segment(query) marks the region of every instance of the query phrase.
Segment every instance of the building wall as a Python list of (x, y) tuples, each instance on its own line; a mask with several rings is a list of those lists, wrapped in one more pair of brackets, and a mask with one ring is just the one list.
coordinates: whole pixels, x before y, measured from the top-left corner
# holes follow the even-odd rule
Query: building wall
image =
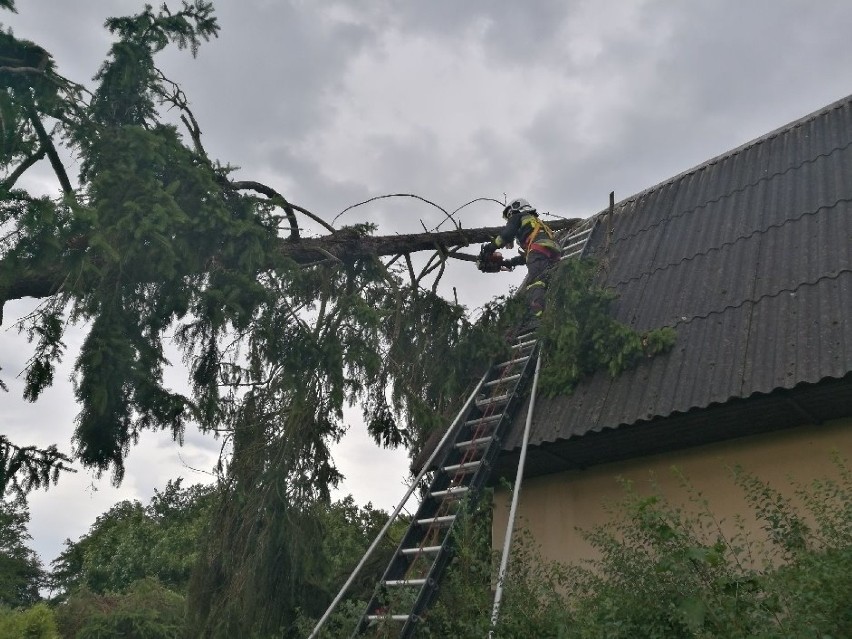
[[(574, 528), (590, 529), (609, 520), (603, 504), (619, 501), (624, 494), (619, 478), (630, 480), (640, 494), (650, 493), (653, 480), (670, 502), (687, 504), (686, 492), (672, 467), (676, 467), (709, 502), (712, 513), (730, 523), (736, 515), (750, 512), (740, 489), (734, 483), (730, 468), (740, 465), (779, 490), (791, 493), (790, 479), (804, 484), (815, 478), (836, 474), (831, 462), (832, 451), (838, 451), (848, 459), (852, 458), (852, 418), (719, 443), (682, 451), (528, 479), (522, 486), (516, 528), (525, 527), (531, 532), (546, 558), (563, 562), (569, 562), (594, 557), (594, 551)], [(493, 548), (502, 549), (510, 502), (506, 490), (495, 491), (492, 536)]]

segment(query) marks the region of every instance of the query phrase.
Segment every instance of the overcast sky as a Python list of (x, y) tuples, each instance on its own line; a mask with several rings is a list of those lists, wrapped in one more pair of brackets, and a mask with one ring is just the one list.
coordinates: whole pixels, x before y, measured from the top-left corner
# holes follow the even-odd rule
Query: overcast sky
[[(414, 193), (451, 209), (477, 197), (526, 197), (543, 212), (583, 218), (606, 207), (610, 190), (621, 200), (852, 93), (852, 49), (848, 42), (852, 5), (848, 0), (541, 0), (399, 1), (217, 0), (221, 37), (203, 45), (196, 60), (186, 51), (165, 51), (158, 60), (165, 74), (185, 87), (211, 157), (241, 167), (237, 177), (265, 182), (299, 204), (329, 219), (350, 204), (387, 193)], [(207, 481), (220, 443), (190, 430), (181, 449), (164, 434), (145, 434), (128, 459), (126, 479), (120, 489), (83, 471), (30, 498), (32, 544), (46, 563), (56, 557), (66, 536), (76, 540), (116, 500), (137, 498), (144, 502), (171, 477), (184, 476), (188, 482)], [(0, 12), (0, 23), (52, 52), (62, 75), (89, 85), (112, 41), (102, 26), (105, 17), (135, 13), (145, 4), (140, 0), (17, 0), (19, 14)], [(0, 333), (0, 374), (11, 390), (0, 396), (0, 430), (18, 444), (55, 444), (69, 452), (76, 408), (68, 379), (80, 333), (69, 333), (68, 354), (54, 385), (35, 406), (21, 400), (22, 381), (15, 378), (28, 359), (27, 340), (8, 327), (34, 305), (24, 301), (7, 305)], [(339, 448), (337, 460), (347, 478), (341, 491), (390, 510), (404, 493), (405, 452), (384, 452), (368, 442), (355, 418), (351, 430)], [(374, 221), (382, 233), (414, 231), (439, 222), (442, 214), (416, 201), (386, 200), (348, 212), (339, 222)], [(460, 300), (472, 309), (519, 281), (520, 275), (485, 275), (461, 263), (445, 275), (444, 293), (456, 286)], [(497, 225), (500, 208), (479, 203), (466, 209), (460, 221), (467, 226)], [(56, 188), (36, 175), (24, 185), (35, 189)]]

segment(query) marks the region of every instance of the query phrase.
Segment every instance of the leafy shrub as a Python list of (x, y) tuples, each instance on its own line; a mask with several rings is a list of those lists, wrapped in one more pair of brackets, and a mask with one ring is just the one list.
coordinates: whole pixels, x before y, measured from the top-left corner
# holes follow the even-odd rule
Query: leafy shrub
[(198, 554), (199, 540), (209, 521), (214, 494), (211, 486), (195, 485), (184, 488), (179, 478), (169, 481), (163, 491), (156, 490), (149, 505), (144, 506), (137, 501), (123, 501), (116, 504), (105, 513), (99, 516), (88, 532), (75, 542), (66, 539), (66, 548), (53, 563), (51, 581), (60, 598), (82, 586), (96, 593), (123, 593), (135, 582), (144, 578), (153, 578), (172, 590), (185, 591)]
[(640, 496), (630, 486), (614, 520), (585, 534), (602, 557), (585, 567), (572, 566), (566, 598), (572, 617), (560, 636), (570, 638), (604, 637), (729, 638), (835, 637), (852, 636), (852, 606), (852, 482), (845, 462), (835, 459), (840, 479), (821, 479), (806, 487), (793, 485), (799, 504), (751, 474), (737, 468), (733, 473), (766, 537), (761, 540), (747, 530), (742, 518), (738, 518), (733, 535), (723, 532), (722, 521), (711, 512), (709, 504), (690, 486), (690, 510), (671, 504), (660, 495)]
[[(852, 480), (846, 462), (835, 456), (838, 477), (813, 481), (808, 486), (792, 485), (792, 498), (739, 468), (732, 470), (763, 533), (753, 534), (740, 516), (729, 533), (708, 502), (682, 478), (690, 499), (686, 505), (671, 504), (657, 491), (642, 496), (627, 482), (623, 500), (612, 508), (610, 521), (583, 534), (601, 556), (581, 565), (564, 566), (542, 560), (531, 538), (522, 531), (515, 540), (499, 623), (493, 638), (625, 639), (648, 638), (673, 639), (778, 639), (794, 637), (852, 637)], [(490, 520), (481, 509), (457, 521), (456, 553), (437, 600), (416, 636), (482, 639), (488, 634), (496, 557), (490, 550)]]
[(78, 639), (106, 639), (116, 637), (128, 639), (176, 639), (185, 635), (185, 597), (168, 589), (152, 578), (134, 582), (125, 594), (97, 594), (83, 587), (72, 593), (63, 604), (57, 608), (57, 620), (63, 637)]
[[(435, 637), (482, 638), (488, 635), (492, 610), (493, 594), (501, 553), (491, 551), (491, 516), (488, 507), (481, 506), (462, 509), (454, 527), (454, 555), (440, 589), (437, 602), (426, 615), (417, 637)], [(514, 536), (510, 569), (501, 603), (499, 631), (493, 636), (500, 639), (557, 638), (566, 618), (564, 601), (560, 592), (566, 587), (567, 572), (564, 567), (542, 559), (532, 538), (527, 531), (521, 530)]]
[(58, 639), (59, 635), (53, 611), (44, 603), (38, 603), (29, 608), (22, 610), (14, 610), (7, 608), (0, 608), (0, 639)]
[(666, 327), (640, 333), (617, 321), (610, 315), (610, 305), (616, 295), (593, 284), (597, 264), (592, 260), (563, 260), (550, 278), (546, 308), (542, 318), (540, 333), (543, 343), (543, 364), (539, 391), (550, 396), (570, 393), (582, 378), (601, 369), (608, 370), (612, 377), (633, 366), (642, 358), (669, 350), (675, 342), (676, 334), (672, 328)]

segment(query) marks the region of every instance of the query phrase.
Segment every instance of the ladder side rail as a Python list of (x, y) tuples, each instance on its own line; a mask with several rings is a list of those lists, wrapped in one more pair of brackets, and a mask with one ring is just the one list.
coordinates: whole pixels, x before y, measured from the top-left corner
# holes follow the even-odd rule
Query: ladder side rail
[(411, 609), (411, 613), (402, 628), (399, 637), (401, 639), (407, 639), (411, 637), (419, 622), (423, 611), (428, 609), (433, 602), (438, 592), (439, 581), (451, 559), (453, 553), (446, 550), (446, 542), (455, 527), (454, 521), (448, 530), (442, 550), (435, 559), (429, 571), (427, 578), (427, 583), (419, 592)]
[[(499, 422), (494, 429), (492, 439), (482, 457), (482, 464), (473, 474), (469, 481), (470, 493), (475, 496), (482, 489), (491, 473), (493, 462), (501, 448), (502, 434), (510, 426), (516, 405), (519, 400), (519, 393), (523, 390), (531, 374), (532, 364), (531, 359), (525, 363), (512, 392), (512, 400), (505, 406)], [(411, 614), (398, 638), (407, 639), (413, 633), (415, 625), (424, 610), (428, 609), (437, 594), (439, 582), (451, 558), (451, 553), (442, 551), (436, 558), (427, 575), (427, 583), (420, 592), (412, 607)], [(443, 543), (444, 547), (450, 538), (455, 527), (454, 520), (447, 530)], [(534, 346), (533, 355), (538, 345)]]
[(482, 464), (482, 472), (476, 472), (471, 481), (471, 490), (478, 491), (483, 488), (490, 476), (495, 462), (502, 448), (502, 442), (513, 421), (514, 416), (522, 401), (522, 397), (530, 383), (530, 378), (533, 377), (533, 384), (535, 384), (533, 359), (540, 351), (540, 345), (536, 343), (528, 359), (520, 373), (520, 377), (512, 393), (511, 399), (506, 406), (505, 411), (500, 422), (496, 425), (492, 433), (492, 440), (480, 457)]
[(444, 446), (451, 435), (456, 431), (462, 420), (468, 413), (483, 385), (487, 380), (491, 372), (490, 367), (481, 379), (428, 459), (389, 518), (332, 602), (315, 626), (308, 639), (315, 639), (323, 626), (342, 599), (346, 592), (381, 541), (408, 501), (431, 466), (438, 453)]
[(497, 624), (502, 597), (505, 577), (507, 570), (513, 532), (521, 488), (531, 426), (541, 365), (541, 352), (539, 351), (535, 370), (519, 460), (513, 493), (511, 506), (505, 534), (503, 549), (495, 593), (491, 617), (491, 625), (492, 629), (489, 633), (489, 638), (493, 636), (493, 630)]
[(589, 230), (589, 233), (577, 257), (578, 259), (582, 259), (585, 255), (589, 244), (592, 237), (595, 231), (600, 224), (600, 215), (597, 215), (594, 222)]

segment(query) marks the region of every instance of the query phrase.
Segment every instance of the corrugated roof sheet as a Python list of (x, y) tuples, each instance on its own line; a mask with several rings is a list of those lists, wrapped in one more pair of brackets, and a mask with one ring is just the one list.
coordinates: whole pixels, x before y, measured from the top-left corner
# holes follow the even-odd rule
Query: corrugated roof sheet
[[(852, 95), (821, 110), (619, 203), (613, 216), (603, 283), (619, 294), (612, 311), (618, 319), (640, 331), (671, 325), (679, 334), (673, 351), (650, 359), (613, 379), (601, 371), (580, 385), (571, 397), (538, 398), (530, 444), (546, 444), (690, 411), (829, 378), (840, 379), (852, 370)], [(591, 254), (600, 257), (605, 249), (603, 223), (590, 241)], [(520, 445), (520, 429), (516, 428), (504, 446), (509, 450)]]

